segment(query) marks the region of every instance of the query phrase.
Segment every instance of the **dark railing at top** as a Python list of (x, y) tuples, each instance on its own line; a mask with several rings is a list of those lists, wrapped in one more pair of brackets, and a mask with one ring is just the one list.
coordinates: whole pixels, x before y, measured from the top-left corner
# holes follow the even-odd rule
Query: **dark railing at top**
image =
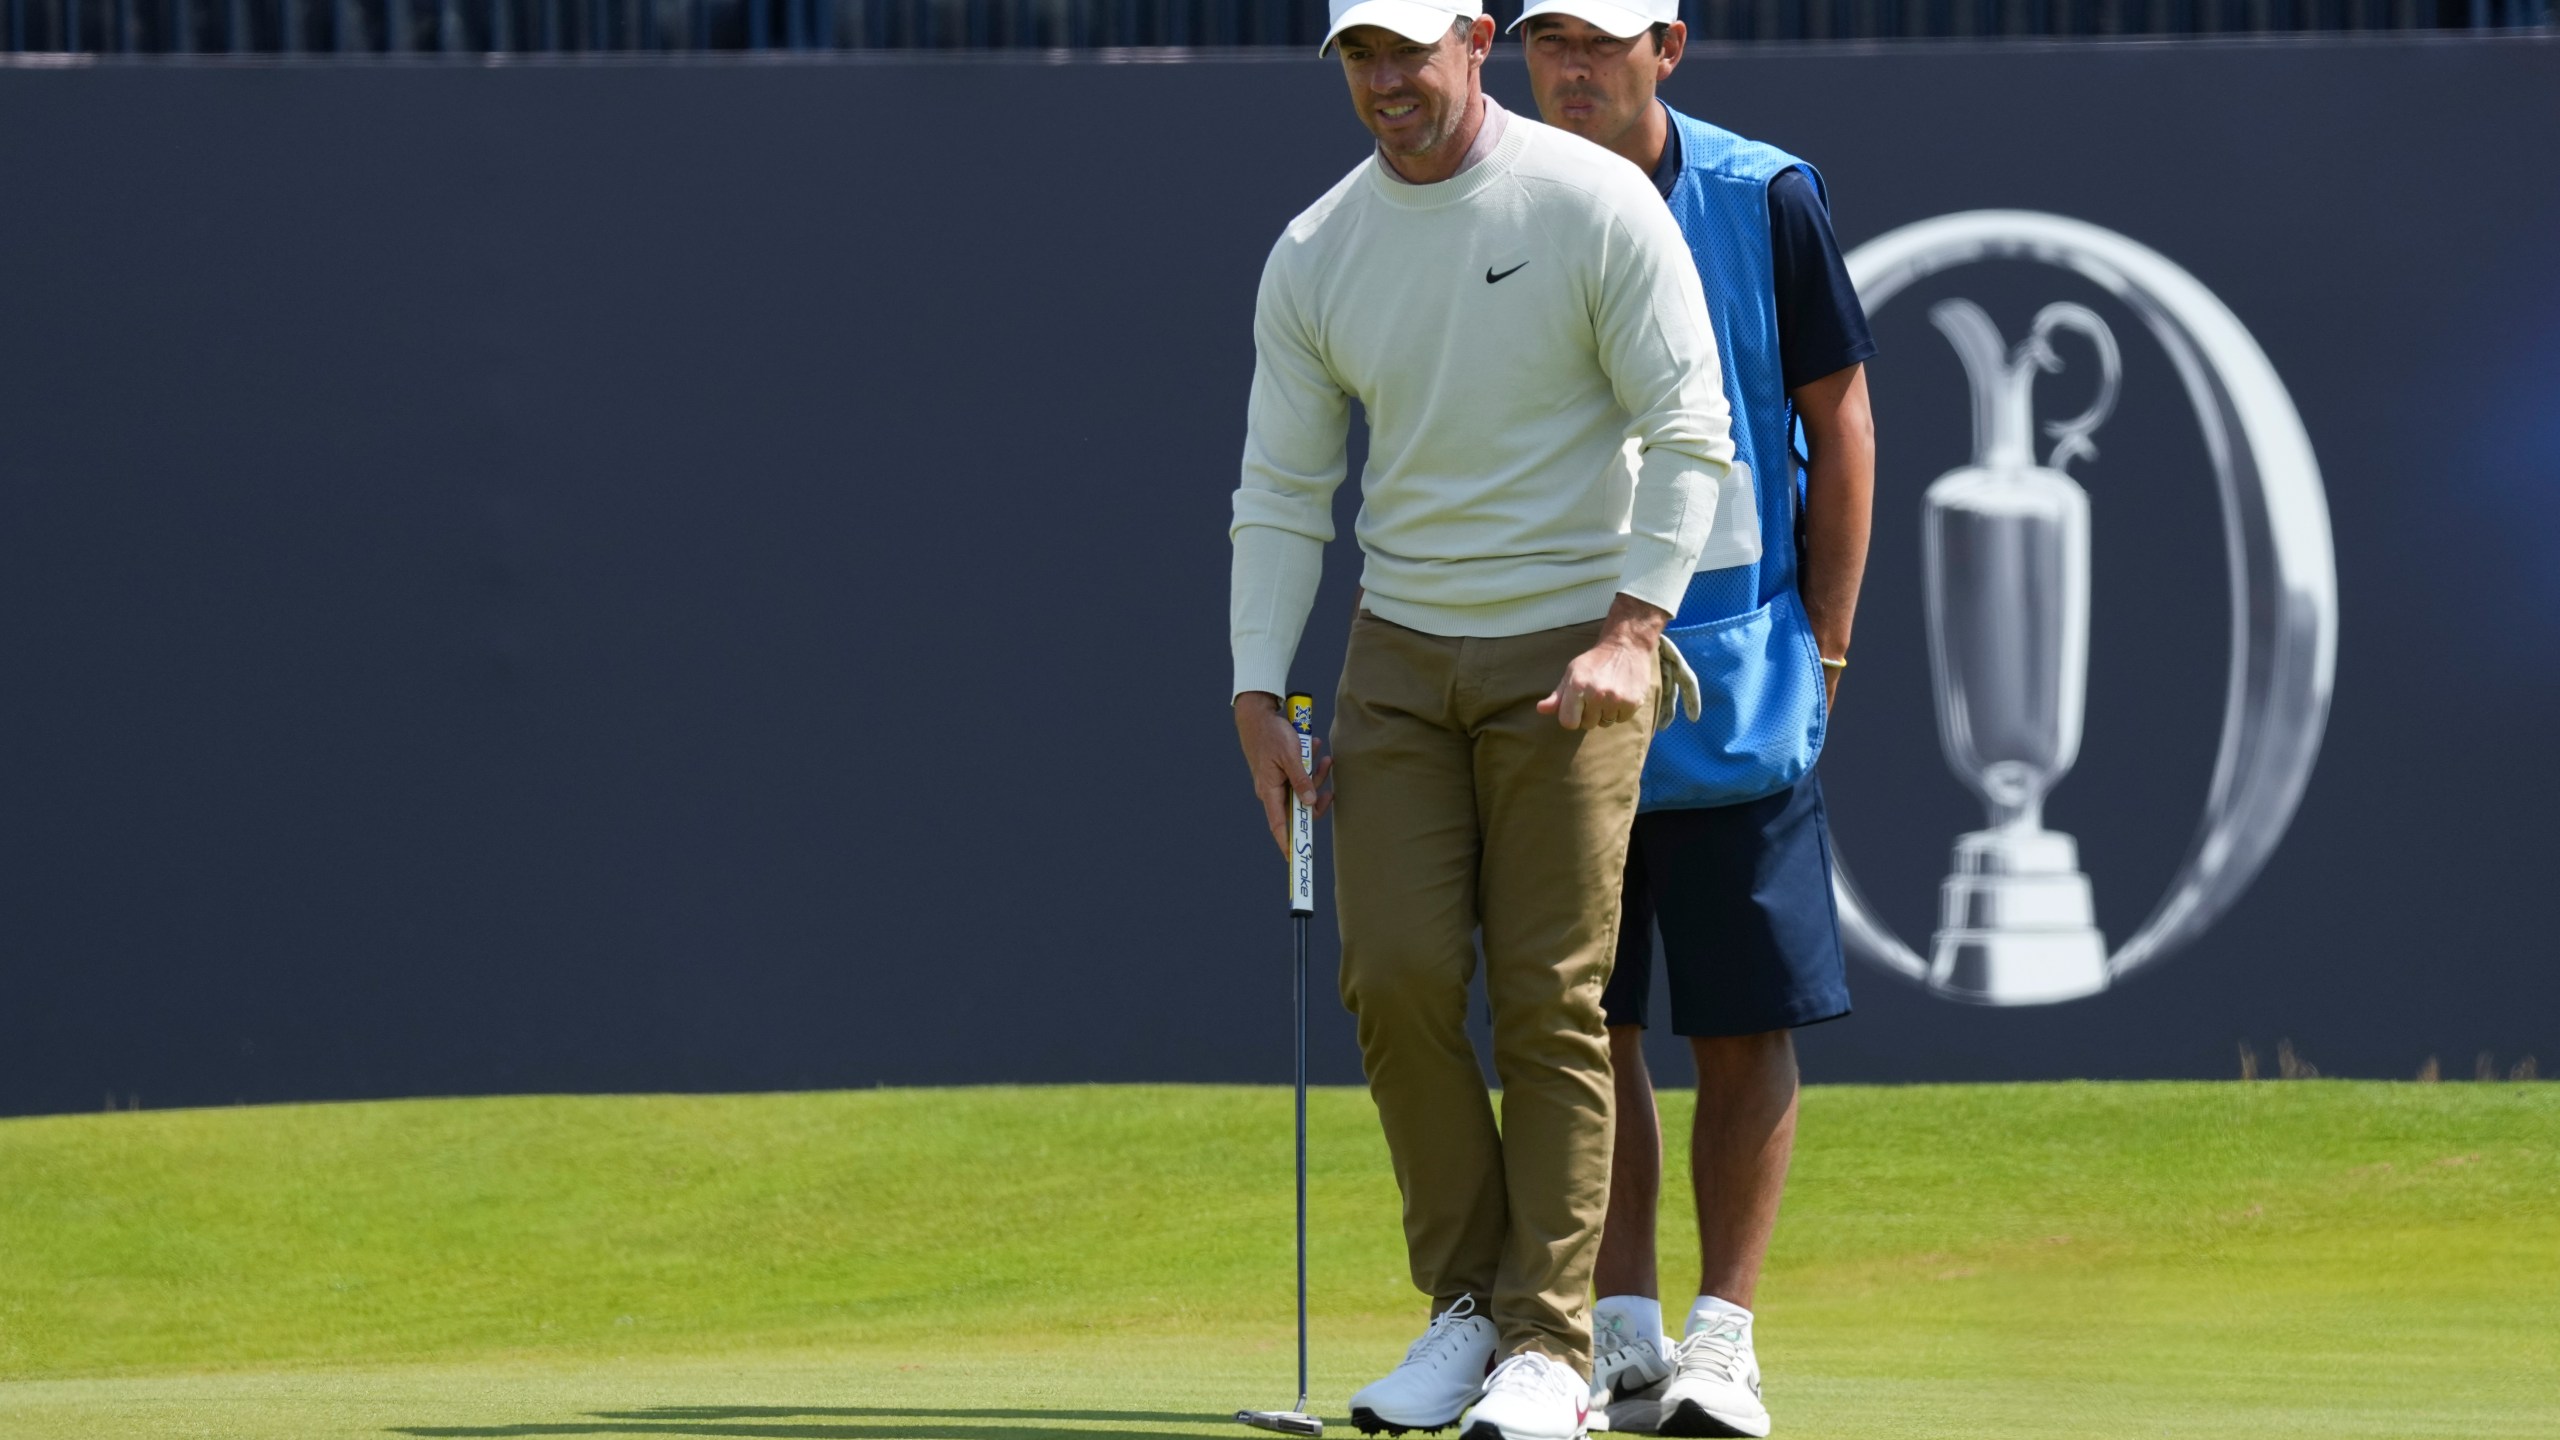
[[(552, 55), (642, 52), (1032, 49), (1059, 50), (1312, 46), (1326, 27), (1324, 0), (0, 0), (0, 57), (12, 54)], [(2549, 30), (2555, 0), (1681, 0), (1693, 38), (1713, 43), (1852, 41), (1903, 38), (2042, 38), (2174, 37), (2325, 32)], [(1516, 14), (1519, 0), (1498, 0), (1496, 14)]]

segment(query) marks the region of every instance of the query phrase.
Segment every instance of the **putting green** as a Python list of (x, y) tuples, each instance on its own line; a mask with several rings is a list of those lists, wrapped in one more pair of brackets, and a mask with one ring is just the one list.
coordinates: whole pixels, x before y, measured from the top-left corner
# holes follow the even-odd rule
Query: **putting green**
[[(1238, 1438), (1225, 1412), (1291, 1398), (1287, 1091), (1266, 1088), (1082, 1087), (719, 1097), (536, 1098), (113, 1114), (0, 1121), (0, 1436), (617, 1435), (970, 1440), (1111, 1433)], [(2546, 1435), (2560, 1419), (2560, 1085), (2273, 1083), (1811, 1089), (1795, 1182), (1760, 1307), (1771, 1403), (1786, 1437)], [(1317, 1411), (1327, 1412), (1399, 1352), (1421, 1315), (1402, 1274), (1393, 1188), (1364, 1095), (1325, 1090), (1313, 1102)], [(1693, 1251), (1677, 1216), (1664, 1227), (1668, 1288), (1682, 1294)]]

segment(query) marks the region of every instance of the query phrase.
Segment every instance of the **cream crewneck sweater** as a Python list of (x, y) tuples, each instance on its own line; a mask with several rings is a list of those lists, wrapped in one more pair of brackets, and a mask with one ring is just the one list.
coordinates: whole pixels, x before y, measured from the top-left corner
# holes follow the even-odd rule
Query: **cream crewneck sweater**
[(1669, 213), (1641, 171), (1601, 147), (1514, 114), (1490, 157), (1437, 185), (1403, 184), (1372, 155), (1289, 225), (1265, 264), (1254, 323), (1257, 352), (1240, 486), (1233, 497), (1231, 615), (1234, 691), (1286, 692), (1289, 669), (1317, 588), (1334, 491), (1345, 476), (1349, 404), (1360, 401), (1371, 433), (1358, 526), (1367, 609), (1385, 620), (1442, 636), (1512, 636), (1601, 618), (1621, 592), (1675, 612), (1708, 534), (1733, 451), (1716, 350), (1695, 265)]

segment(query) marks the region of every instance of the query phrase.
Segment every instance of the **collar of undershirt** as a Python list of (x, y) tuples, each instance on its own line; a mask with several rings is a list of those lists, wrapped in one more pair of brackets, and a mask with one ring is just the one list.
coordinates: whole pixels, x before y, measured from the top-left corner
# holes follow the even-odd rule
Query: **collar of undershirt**
[(1665, 148), (1651, 176), (1653, 185), (1664, 198), (1668, 199), (1680, 178), (1683, 162), (1682, 142), (1676, 119), (1665, 103), (1657, 100), (1664, 110), (1667, 130)]

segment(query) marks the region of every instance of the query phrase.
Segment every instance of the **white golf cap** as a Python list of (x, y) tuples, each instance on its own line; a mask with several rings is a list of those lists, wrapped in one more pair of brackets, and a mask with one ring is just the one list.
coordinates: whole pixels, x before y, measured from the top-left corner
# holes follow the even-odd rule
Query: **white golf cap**
[(1631, 39), (1657, 25), (1680, 20), (1679, 0), (1566, 0), (1534, 0), (1510, 28), (1515, 30), (1535, 16), (1560, 15), (1580, 19), (1619, 39)]
[(1318, 52), (1324, 55), (1343, 31), (1360, 26), (1381, 26), (1418, 43), (1437, 42), (1459, 19), (1472, 19), (1483, 15), (1482, 0), (1329, 0), (1330, 25)]

